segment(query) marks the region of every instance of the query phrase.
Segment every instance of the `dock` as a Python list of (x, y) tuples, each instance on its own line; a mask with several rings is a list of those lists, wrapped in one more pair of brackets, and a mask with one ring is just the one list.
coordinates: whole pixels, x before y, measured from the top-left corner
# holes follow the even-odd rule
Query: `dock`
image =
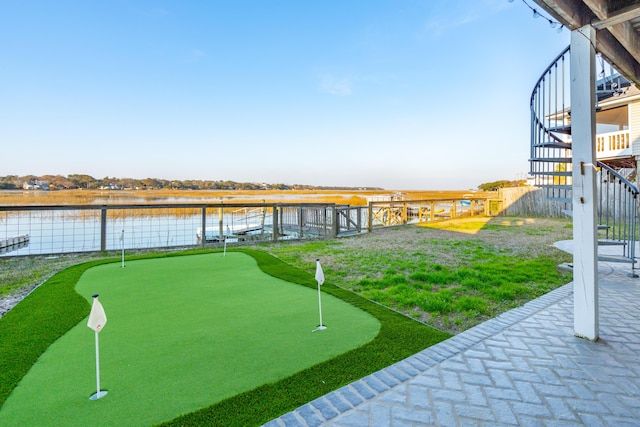
[(13, 251), (19, 249), (28, 245), (30, 238), (29, 234), (22, 234), (17, 236), (1, 239), (0, 240), (0, 253), (4, 253)]

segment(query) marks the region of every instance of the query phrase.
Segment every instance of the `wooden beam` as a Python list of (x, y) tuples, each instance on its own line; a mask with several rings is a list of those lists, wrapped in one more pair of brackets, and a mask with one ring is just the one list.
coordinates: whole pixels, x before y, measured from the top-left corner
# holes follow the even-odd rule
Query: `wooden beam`
[(616, 10), (609, 10), (610, 1), (606, 0), (534, 0), (534, 2), (571, 31), (591, 23), (595, 23), (594, 28), (598, 28), (597, 43), (597, 51), (622, 74), (636, 85), (640, 85), (640, 36), (628, 20), (640, 16), (640, 4), (635, 3)]
[(609, 30), (614, 37), (620, 42), (621, 46), (627, 50), (636, 61), (640, 62), (640, 37), (637, 32), (633, 27), (629, 21), (609, 27)]
[(634, 4), (621, 9), (615, 12), (609, 14), (603, 18), (599, 18), (599, 20), (592, 21), (592, 26), (597, 30), (608, 28), (612, 26), (624, 23), (636, 18), (640, 17), (640, 5)]
[(607, 19), (608, 13), (608, 6), (606, 0), (583, 0), (584, 4), (588, 7), (595, 16), (597, 20)]
[(578, 0), (534, 0), (538, 5), (568, 29), (573, 30), (580, 28), (593, 20), (594, 18), (593, 12), (587, 6), (584, 1)]
[(625, 77), (640, 87), (640, 65), (637, 59), (632, 56), (627, 49), (625, 49), (609, 30), (602, 30), (598, 32), (597, 45), (597, 49), (605, 59), (609, 63)]
[(640, 62), (640, 37), (637, 32), (633, 27), (629, 20), (640, 16), (640, 5), (634, 4), (615, 11), (609, 11), (606, 0), (583, 0), (596, 17), (593, 21), (596, 23), (591, 25), (597, 30), (608, 29), (613, 36), (619, 43), (631, 56), (636, 62)]

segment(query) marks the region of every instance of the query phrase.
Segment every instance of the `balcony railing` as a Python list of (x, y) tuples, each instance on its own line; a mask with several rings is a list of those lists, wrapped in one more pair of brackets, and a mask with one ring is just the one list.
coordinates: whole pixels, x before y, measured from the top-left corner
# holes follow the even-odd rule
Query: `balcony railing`
[(606, 160), (618, 158), (625, 158), (633, 156), (630, 141), (630, 137), (628, 129), (621, 131), (598, 134), (596, 136), (596, 155), (598, 160)]

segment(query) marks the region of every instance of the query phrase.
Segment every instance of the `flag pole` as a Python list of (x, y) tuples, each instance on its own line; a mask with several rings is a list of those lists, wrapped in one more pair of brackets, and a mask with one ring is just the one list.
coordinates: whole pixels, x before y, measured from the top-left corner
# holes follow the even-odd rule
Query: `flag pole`
[(322, 330), (326, 330), (327, 328), (323, 323), (322, 315), (321, 294), (321, 290), (320, 288), (324, 282), (324, 274), (322, 268), (320, 264), (319, 259), (316, 259), (316, 273), (315, 278), (318, 283), (318, 296), (319, 314), (319, 318), (320, 322), (318, 327), (311, 332)]
[[(101, 391), (100, 386), (100, 372), (99, 349), (99, 332), (106, 321), (106, 316), (95, 329), (95, 338), (96, 360), (96, 392), (90, 396), (90, 400), (95, 400), (99, 399), (103, 397), (107, 394), (107, 391)], [(93, 294), (94, 301), (94, 305), (97, 303), (98, 294)], [(92, 322), (92, 313), (90, 316), (90, 322)], [(104, 313), (100, 304), (100, 308), (103, 315)], [(94, 311), (92, 306), (92, 312)], [(98, 319), (99, 322), (102, 319)], [(89, 326), (93, 329), (93, 326)]]
[(321, 295), (320, 284), (318, 284), (318, 293), (319, 313), (319, 318), (320, 322), (318, 328), (317, 326), (317, 330), (322, 330), (326, 329), (326, 326), (323, 325), (322, 314)]
[(95, 335), (96, 357), (96, 392), (89, 398), (92, 400), (96, 400), (106, 395), (108, 393), (105, 391), (100, 391), (100, 377), (99, 354), (99, 334), (96, 330)]
[(226, 250), (227, 242), (227, 238), (225, 235), (224, 239), (224, 243), (223, 258), (226, 257)]
[(226, 251), (227, 243), (227, 239), (230, 233), (229, 227), (227, 224), (227, 231), (224, 237), (224, 243), (223, 258), (226, 257)]

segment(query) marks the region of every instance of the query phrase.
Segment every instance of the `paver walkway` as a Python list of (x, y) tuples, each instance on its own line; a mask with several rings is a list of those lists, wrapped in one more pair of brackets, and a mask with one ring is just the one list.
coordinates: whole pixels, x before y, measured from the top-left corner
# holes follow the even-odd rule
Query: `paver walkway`
[(268, 423), (267, 427), (320, 426), (352, 427), (455, 426), (640, 426), (640, 279), (629, 277), (629, 266), (600, 263), (599, 295), (600, 301), (600, 340), (595, 342), (573, 337), (573, 284), (566, 285), (542, 297), (464, 332), (450, 339), (307, 404)]

